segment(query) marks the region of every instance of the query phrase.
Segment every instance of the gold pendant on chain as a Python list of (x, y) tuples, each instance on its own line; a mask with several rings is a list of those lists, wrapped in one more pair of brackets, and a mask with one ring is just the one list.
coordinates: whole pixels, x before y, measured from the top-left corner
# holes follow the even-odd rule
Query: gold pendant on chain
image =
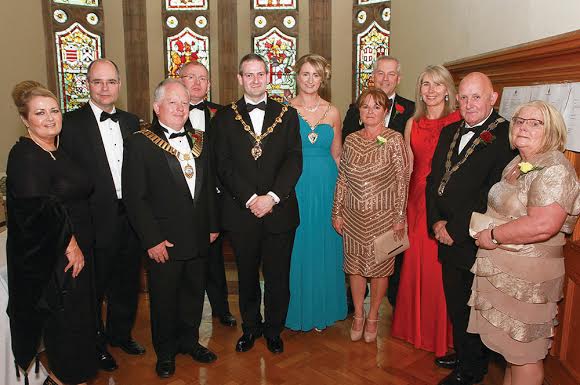
[(312, 132), (308, 134), (308, 138), (311, 143), (313, 144), (317, 141), (318, 135), (317, 133), (313, 132)]
[(262, 155), (262, 149), (259, 142), (255, 142), (257, 143), (252, 147), (251, 152), (252, 157), (256, 160)]
[(188, 162), (183, 168), (184, 174), (188, 179), (191, 179), (194, 175), (195, 174), (194, 169)]

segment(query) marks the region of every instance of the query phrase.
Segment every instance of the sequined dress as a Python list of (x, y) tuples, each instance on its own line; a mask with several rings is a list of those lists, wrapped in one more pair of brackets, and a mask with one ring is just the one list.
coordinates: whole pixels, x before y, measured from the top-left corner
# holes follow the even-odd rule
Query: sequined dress
[(394, 257), (377, 265), (375, 261), (373, 240), (378, 236), (392, 229), (394, 223), (404, 223), (406, 219), (406, 205), (409, 181), (409, 162), (402, 135), (388, 128), (381, 132), (379, 136), (385, 139), (384, 143), (363, 138), (360, 131), (348, 135), (345, 141), (339, 169), (332, 212), (333, 218), (340, 217), (344, 218), (343, 233), (344, 259), (343, 268), (346, 274), (357, 274), (367, 277), (386, 277), (393, 273)]
[(537, 362), (547, 356), (556, 323), (557, 303), (563, 296), (564, 269), (563, 246), (565, 242), (564, 233), (571, 233), (580, 212), (580, 188), (575, 170), (561, 152), (551, 151), (537, 157), (532, 164), (544, 168), (529, 172), (516, 179), (513, 185), (504, 178), (522, 159), (518, 156), (505, 167), (501, 181), (494, 185), (489, 192), (487, 215), (506, 221), (514, 220), (527, 214), (527, 207), (541, 207), (557, 203), (569, 214), (560, 232), (547, 241), (525, 245), (521, 251), (512, 251), (499, 248), (492, 250), (480, 249), (471, 271), (476, 275), (469, 304), (471, 308), (468, 332), (480, 334), (482, 340), (487, 347), (503, 355), (508, 362), (518, 365)]

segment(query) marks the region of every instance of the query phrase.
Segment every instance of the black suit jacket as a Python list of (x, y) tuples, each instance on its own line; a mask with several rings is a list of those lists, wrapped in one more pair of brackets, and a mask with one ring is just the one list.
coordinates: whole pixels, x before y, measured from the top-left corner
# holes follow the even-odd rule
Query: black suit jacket
[[(510, 147), (508, 137), (509, 122), (505, 120), (491, 132), (496, 138), (489, 144), (481, 142), (475, 147), (474, 151), (451, 177), (445, 188), (443, 195), (439, 196), (437, 192), (441, 180), (445, 172), (445, 162), (453, 137), (463, 122), (462, 120), (448, 126), (443, 129), (433, 156), (431, 173), (427, 179), (426, 195), (428, 230), (432, 234), (432, 227), (439, 219), (448, 221), (446, 228), (454, 243), (451, 247), (439, 243), (439, 260), (444, 263), (449, 263), (464, 269), (470, 269), (474, 263), (477, 250), (474, 241), (469, 235), (469, 223), (473, 212), (485, 213), (489, 189), (500, 180), (503, 169), (516, 154)], [(467, 144), (461, 154), (456, 154), (461, 136), (459, 136), (451, 159), (452, 165), (460, 161), (474, 140), (491, 124), (501, 117), (494, 111), (483, 125), (475, 128), (475, 134)]]
[[(294, 108), (289, 107), (282, 120), (262, 142), (262, 156), (255, 161), (251, 154), (251, 150), (255, 143), (251, 135), (245, 131), (241, 123), (235, 120), (235, 114), (230, 105), (217, 112), (212, 122), (212, 132), (214, 136), (216, 163), (218, 178), (223, 187), (223, 200), (222, 225), (228, 231), (245, 231), (255, 229), (263, 222), (267, 231), (277, 233), (288, 231), (298, 226), (299, 222), (298, 206), (295, 191), (295, 186), (302, 171), (302, 149), (297, 112)], [(253, 194), (262, 195), (267, 194), (270, 190), (280, 198), (280, 202), (273, 207), (273, 212), (260, 219), (256, 218), (245, 206)], [(272, 125), (282, 110), (282, 104), (268, 97), (262, 132)], [(247, 111), (243, 97), (236, 103), (243, 120), (253, 129), (250, 117)]]
[[(123, 172), (122, 176), (123, 198), (130, 220), (138, 235), (144, 248), (148, 249), (166, 240), (175, 245), (167, 250), (171, 260), (183, 260), (207, 256), (209, 245), (209, 233), (218, 231), (215, 204), (215, 174), (211, 164), (210, 146), (205, 133), (202, 153), (195, 161), (195, 173), (196, 183), (193, 201), (179, 161), (172, 155), (160, 148), (143, 135), (136, 133), (127, 140), (124, 155)], [(162, 127), (157, 123), (150, 128), (152, 132), (165, 139)]]
[[(415, 108), (415, 103), (407, 99), (395, 94), (395, 105), (391, 107), (394, 108), (393, 112), (390, 117), (388, 127), (404, 135), (404, 131), (407, 120), (414, 114)], [(342, 137), (343, 143), (346, 138), (346, 136), (361, 129), (362, 125), (360, 122), (360, 114), (357, 105), (354, 103), (350, 105), (343, 122)], [(396, 108), (397, 103), (403, 108), (403, 112), (398, 112)]]
[[(116, 230), (115, 222), (118, 208), (116, 192), (110, 168), (107, 159), (104, 146), (97, 122), (90, 105), (88, 103), (78, 109), (64, 114), (62, 131), (60, 137), (60, 144), (69, 156), (83, 168), (88, 176), (92, 178), (95, 190), (90, 199), (91, 212), (94, 222), (97, 247), (107, 247), (110, 240), (114, 239), (113, 235)], [(124, 141), (139, 128), (139, 120), (137, 116), (119, 109), (115, 109), (119, 114), (119, 123)]]
[[(219, 104), (211, 102), (212, 101), (203, 101), (205, 108), (204, 110), (205, 114), (205, 132), (209, 134), (210, 128), (210, 123), (211, 119), (215, 113), (219, 110), (223, 108), (223, 106)], [(185, 129), (199, 129), (196, 127), (192, 127), (189, 117), (185, 124)], [(153, 125), (157, 124), (158, 118), (153, 110), (152, 117), (153, 115), (152, 123)]]

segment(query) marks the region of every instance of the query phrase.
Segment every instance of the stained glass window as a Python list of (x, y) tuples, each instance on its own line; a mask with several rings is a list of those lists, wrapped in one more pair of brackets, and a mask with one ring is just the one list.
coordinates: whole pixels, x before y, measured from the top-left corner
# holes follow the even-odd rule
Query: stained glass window
[(288, 10), (295, 10), (296, 6), (297, 0), (253, 0), (253, 6), (255, 10), (262, 9), (267, 9)]
[(57, 67), (59, 90), (59, 94), (62, 108), (67, 111), (73, 110), (81, 106), (89, 100), (89, 92), (86, 79), (86, 75), (89, 64), (93, 61), (101, 57), (101, 37), (84, 29), (79, 23), (75, 23), (63, 31), (55, 33), (57, 57)]
[(253, 0), (251, 13), (252, 29), (252, 52), (259, 54), (266, 60), (269, 72), (269, 84), (267, 88), (268, 92), (271, 96), (277, 96), (281, 98), (290, 98), (295, 95), (296, 81), (293, 67), (297, 59), (298, 29), (298, 21), (297, 0)]
[(355, 71), (353, 82), (353, 99), (356, 99), (361, 92), (366, 88), (373, 85), (372, 73), (374, 63), (379, 56), (389, 55), (390, 49), (390, 26), (391, 10), (389, 1), (366, 0), (354, 0), (355, 4), (353, 8), (353, 67)]
[(169, 11), (176, 11), (197, 10), (208, 10), (208, 0), (165, 0), (165, 9)]
[(104, 22), (102, 6), (102, 2), (97, 0), (54, 0), (47, 2), (43, 1), (45, 21), (50, 31), (47, 37), (49, 54), (47, 58), (49, 65), (53, 70), (48, 72), (48, 85), (58, 97), (63, 111), (71, 111), (85, 104), (89, 99), (88, 85), (86, 79), (86, 75), (89, 63), (104, 56)]
[(99, 4), (99, 0), (53, 0), (55, 4), (56, 3), (60, 4), (77, 5), (84, 6), (97, 7)]
[(185, 63), (193, 61), (199, 61), (209, 69), (210, 60), (209, 53), (209, 38), (198, 34), (187, 27), (175, 35), (168, 37), (166, 42), (167, 52), (167, 73), (169, 77), (177, 77), (179, 68)]

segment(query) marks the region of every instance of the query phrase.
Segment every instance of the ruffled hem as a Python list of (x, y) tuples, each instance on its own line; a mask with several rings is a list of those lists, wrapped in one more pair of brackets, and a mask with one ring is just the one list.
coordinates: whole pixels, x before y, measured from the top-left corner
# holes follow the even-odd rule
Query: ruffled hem
[(535, 283), (514, 276), (504, 272), (495, 266), (490, 258), (482, 257), (478, 257), (470, 271), (478, 277), (484, 277), (494, 287), (501, 292), (520, 301), (536, 304), (543, 304), (551, 302), (558, 302), (563, 296), (564, 275), (546, 281)]
[(528, 343), (543, 338), (551, 338), (554, 334), (554, 328), (557, 323), (556, 319), (540, 324), (528, 324), (513, 318), (493, 307), (491, 303), (484, 298), (473, 293), (468, 303), (479, 315), (496, 328), (502, 330), (514, 340), (523, 343)]

